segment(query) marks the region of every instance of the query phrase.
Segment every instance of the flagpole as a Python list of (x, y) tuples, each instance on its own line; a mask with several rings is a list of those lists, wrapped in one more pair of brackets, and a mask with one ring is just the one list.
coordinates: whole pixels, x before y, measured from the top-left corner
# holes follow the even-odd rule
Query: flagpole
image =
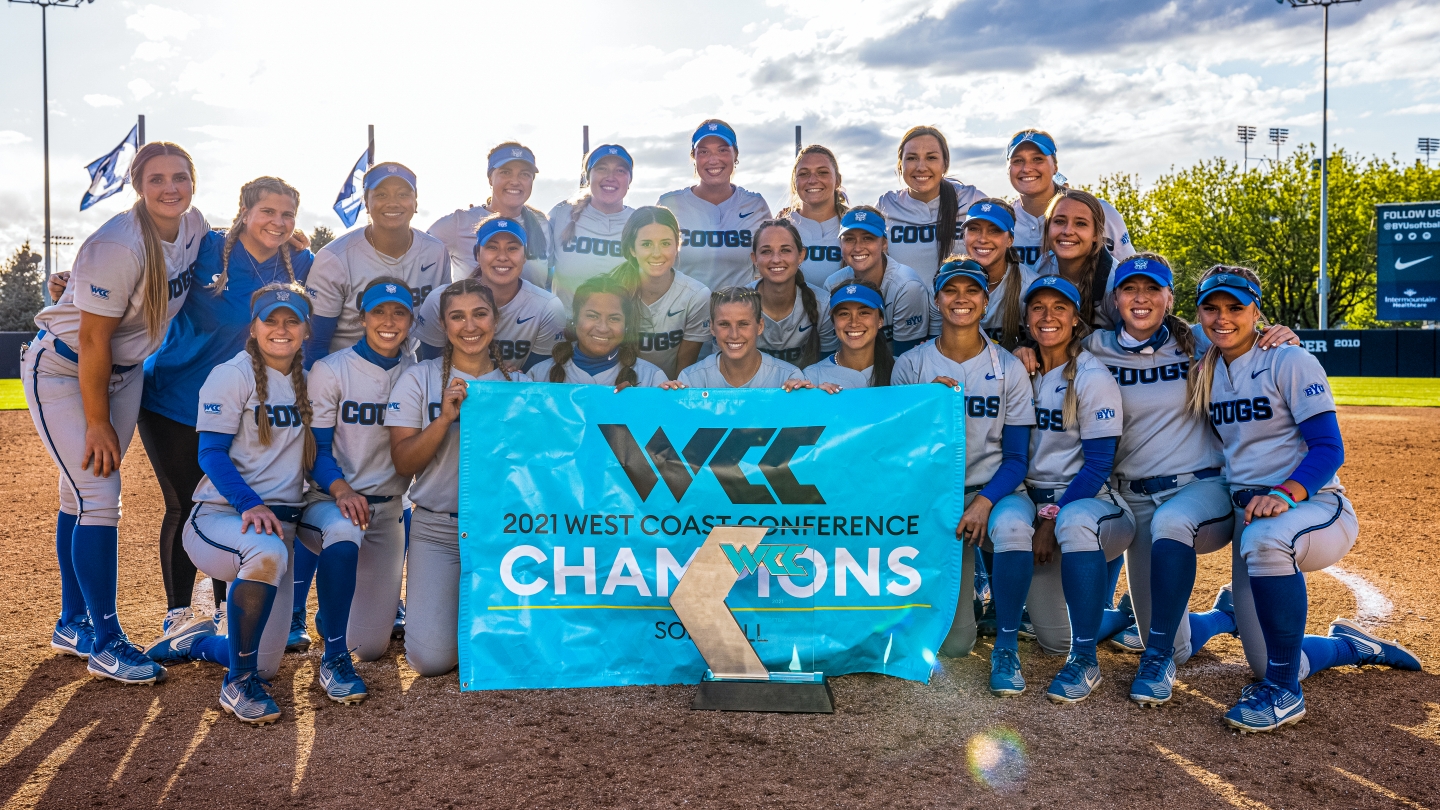
[(375, 139), (374, 126), (372, 123), (368, 128), (367, 166), (367, 170), (375, 165)]
[(145, 114), (140, 114), (138, 117), (137, 129), (138, 127), (138, 142), (137, 149), (147, 143), (146, 136)]

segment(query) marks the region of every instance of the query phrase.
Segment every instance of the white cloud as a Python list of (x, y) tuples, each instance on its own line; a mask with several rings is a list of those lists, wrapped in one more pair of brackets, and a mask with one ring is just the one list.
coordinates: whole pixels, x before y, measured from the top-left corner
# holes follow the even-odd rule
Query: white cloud
[(120, 106), (123, 102), (115, 97), (103, 94), (88, 94), (83, 97), (84, 101), (93, 107), (105, 107)]
[(1440, 103), (1425, 103), (1394, 110), (1389, 113), (1391, 115), (1427, 115), (1440, 113)]
[(200, 25), (194, 18), (182, 11), (151, 4), (126, 18), (126, 27), (138, 32), (153, 41), (172, 39), (183, 40)]
[(154, 89), (146, 80), (137, 78), (128, 83), (127, 87), (130, 91), (136, 100), (142, 100), (154, 93)]
[(133, 55), (133, 59), (144, 61), (158, 61), (176, 56), (178, 52), (174, 46), (167, 42), (144, 41), (138, 45)]
[(16, 145), (31, 140), (30, 137), (13, 130), (0, 130), (0, 147)]

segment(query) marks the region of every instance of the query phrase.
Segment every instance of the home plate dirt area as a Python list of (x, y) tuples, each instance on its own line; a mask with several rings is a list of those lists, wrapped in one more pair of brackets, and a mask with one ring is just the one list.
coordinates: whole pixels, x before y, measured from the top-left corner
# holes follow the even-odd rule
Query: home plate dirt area
[[(1343, 407), (1339, 416), (1350, 457), (1340, 474), (1361, 518), (1361, 539), (1337, 570), (1309, 574), (1310, 631), (1322, 633), (1335, 616), (1357, 617), (1382, 636), (1397, 638), (1427, 664), (1423, 673), (1342, 667), (1305, 681), (1308, 717), (1276, 733), (1238, 737), (1220, 719), (1250, 678), (1237, 638), (1219, 637), (1180, 670), (1178, 696), (1167, 706), (1145, 711), (1126, 699), (1138, 657), (1102, 651), (1104, 681), (1095, 697), (1077, 706), (1055, 707), (1042, 694), (1061, 662), (1023, 641), (1020, 653), (1031, 689), (1019, 698), (999, 699), (987, 694), (988, 643), (963, 660), (942, 659), (929, 685), (859, 674), (833, 680), (836, 714), (811, 716), (691, 712), (694, 686), (462, 693), (454, 675), (422, 680), (406, 666), (400, 641), (378, 662), (357, 665), (371, 696), (357, 707), (330, 703), (316, 683), (320, 652), (287, 655), (273, 690), (285, 716), (266, 728), (247, 728), (222, 712), (217, 701), (221, 671), (212, 665), (178, 664), (160, 686), (138, 687), (90, 679), (81, 660), (55, 653), (47, 643), (60, 606), (53, 537), (57, 476), (25, 412), (0, 412), (0, 486), (9, 505), (0, 516), (3, 598), (0, 608), (0, 801), (8, 808), (147, 807), (861, 807), (1440, 808), (1440, 554), (1435, 472), (1440, 469), (1440, 409)], [(165, 606), (155, 545), (162, 500), (138, 438), (125, 459), (119, 611), (133, 640), (145, 644), (158, 634)], [(1228, 552), (1202, 557), (1192, 607), (1205, 610), (1230, 572)]]

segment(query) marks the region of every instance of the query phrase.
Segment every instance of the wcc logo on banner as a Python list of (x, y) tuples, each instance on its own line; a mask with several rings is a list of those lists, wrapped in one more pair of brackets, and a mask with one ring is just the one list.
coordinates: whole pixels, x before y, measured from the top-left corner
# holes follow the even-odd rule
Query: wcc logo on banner
[[(677, 503), (683, 498), (697, 474), (707, 466), (732, 504), (824, 504), (824, 499), (816, 486), (800, 483), (790, 469), (790, 463), (799, 449), (814, 445), (824, 430), (823, 426), (776, 428), (699, 428), (678, 453), (662, 428), (658, 428), (642, 450), (629, 428), (618, 424), (600, 424), (599, 428), (641, 500), (646, 500), (659, 481), (663, 480)], [(767, 448), (757, 465), (769, 487), (752, 483), (740, 469), (740, 462), (750, 451), (761, 447)]]

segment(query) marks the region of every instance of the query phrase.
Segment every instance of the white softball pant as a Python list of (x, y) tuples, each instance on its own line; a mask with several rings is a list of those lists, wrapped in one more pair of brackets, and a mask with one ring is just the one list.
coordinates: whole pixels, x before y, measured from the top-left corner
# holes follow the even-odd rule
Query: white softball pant
[[(1022, 548), (1028, 551), (1033, 530), (1034, 508), (1024, 490), (1002, 498), (992, 509), (987, 526), (987, 536), (984, 546), (998, 552)], [(950, 657), (962, 657), (970, 654), (976, 641), (977, 631), (974, 613), (974, 552), (967, 546), (965, 550), (959, 599), (952, 625), (940, 649), (941, 654)], [(968, 509), (978, 492), (965, 495), (964, 507)], [(1028, 508), (1030, 513), (1027, 519), (1023, 511)]]
[[(38, 434), (59, 471), (59, 496), (61, 512), (79, 516), (78, 525), (118, 526), (121, 513), (121, 480), (118, 468), (105, 479), (95, 474), (93, 466), (83, 470), (86, 423), (78, 376), (78, 365), (59, 356), (48, 340), (35, 340), (22, 357), (23, 388), (27, 404)], [(134, 435), (143, 391), (143, 368), (138, 365), (123, 373), (111, 375), (108, 388), (111, 424), (117, 436), (122, 460)]]
[(358, 546), (355, 587), (347, 630), (347, 642), (362, 661), (377, 660), (388, 648), (395, 616), (394, 605), (399, 601), (405, 550), (402, 499), (396, 497), (387, 502), (370, 504), (372, 514), (368, 529), (363, 530), (344, 516), (334, 500), (315, 501), (305, 506), (298, 528), (298, 538), (311, 551), (317, 555), (335, 543), (348, 542)]
[[(461, 565), (458, 538), (458, 518), (448, 513), (432, 512), (416, 505), (412, 513), (406, 596), (405, 653), (408, 664), (422, 676), (437, 676), (453, 670), (458, 664), (457, 630), (458, 622), (458, 596)], [(394, 601), (386, 603), (393, 619)]]
[[(1339, 491), (1320, 492), (1279, 516), (1257, 519), (1245, 527), (1243, 509), (1235, 509), (1232, 548), (1232, 576), (1235, 617), (1247, 660), (1256, 677), (1263, 678), (1266, 671), (1267, 653), (1250, 585), (1250, 576), (1280, 576), (1321, 570), (1338, 562), (1351, 550), (1358, 536), (1358, 520), (1350, 502)], [(1302, 660), (1301, 678), (1309, 674), (1309, 664)]]
[[(1173, 489), (1149, 495), (1137, 494), (1122, 486), (1120, 491), (1135, 520), (1135, 538), (1126, 552), (1126, 569), (1132, 605), (1141, 637), (1148, 643), (1151, 614), (1151, 554), (1155, 539), (1167, 539), (1192, 546), (1198, 554), (1209, 554), (1230, 544), (1233, 527), (1233, 508), (1228, 487), (1223, 478), (1194, 479), (1190, 481)], [(1180, 623), (1175, 636), (1173, 659), (1177, 665), (1184, 664), (1193, 653), (1190, 644), (1191, 635), (1187, 613)]]
[(289, 634), (293, 600), (293, 544), (297, 524), (282, 521), (284, 535), (278, 536), (258, 532), (253, 526), (241, 533), (241, 515), (228, 505), (199, 503), (186, 520), (183, 532), (183, 545), (191, 559), (204, 575), (230, 583), (238, 579), (268, 583), (277, 588), (275, 600), (260, 639), (257, 668), (262, 678), (272, 679), (278, 671)]

